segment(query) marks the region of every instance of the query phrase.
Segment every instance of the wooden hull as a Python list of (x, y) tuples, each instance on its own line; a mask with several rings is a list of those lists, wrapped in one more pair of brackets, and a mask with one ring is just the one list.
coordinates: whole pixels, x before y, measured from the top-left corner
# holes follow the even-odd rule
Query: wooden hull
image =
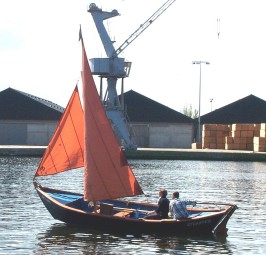
[[(227, 222), (237, 207), (234, 205), (227, 205), (227, 209), (222, 209), (210, 211), (202, 209), (204, 211), (197, 210), (195, 215), (204, 212), (201, 216), (197, 216), (183, 220), (175, 220), (171, 219), (159, 220), (150, 220), (143, 218), (132, 218), (125, 215), (121, 217), (119, 213), (112, 215), (107, 215), (99, 213), (90, 212), (78, 207), (75, 208), (71, 206), (71, 203), (64, 203), (54, 198), (50, 195), (56, 190), (45, 188), (35, 184), (36, 190), (46, 208), (55, 219), (70, 224), (77, 225), (91, 229), (103, 230), (105, 233), (114, 232), (132, 234), (151, 234), (174, 235), (199, 234), (226, 234), (227, 230), (226, 227)], [(139, 207), (145, 205), (142, 203), (137, 203), (131, 202), (132, 206), (130, 210), (138, 210), (132, 208), (139, 206)], [(65, 195), (70, 194), (76, 194), (63, 191), (55, 191)], [(145, 204), (146, 206), (150, 206), (150, 211), (154, 205)], [(125, 211), (129, 208), (123, 208)]]

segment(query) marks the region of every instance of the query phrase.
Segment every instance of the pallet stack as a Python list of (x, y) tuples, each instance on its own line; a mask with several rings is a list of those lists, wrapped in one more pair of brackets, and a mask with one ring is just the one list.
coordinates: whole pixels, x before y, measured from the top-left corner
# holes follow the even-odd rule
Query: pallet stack
[(254, 152), (265, 152), (266, 150), (266, 138), (264, 137), (254, 137), (253, 140), (253, 146), (254, 146), (253, 148)]
[(203, 125), (202, 134), (202, 148), (205, 149), (225, 149), (225, 136), (226, 138), (229, 134), (229, 129), (228, 125), (216, 124), (205, 124)]
[(202, 128), (202, 142), (192, 144), (192, 149), (214, 149), (237, 150), (247, 150), (257, 152), (266, 152), (266, 122), (261, 124), (234, 124), (230, 125), (214, 124), (204, 124)]
[(225, 149), (228, 150), (253, 150), (253, 137), (259, 133), (260, 131), (260, 125), (256, 124), (232, 124), (231, 127), (230, 135), (226, 138), (225, 145)]
[(261, 123), (263, 124), (260, 124), (260, 130), (259, 135), (254, 135), (253, 142), (253, 150), (256, 152), (266, 152), (266, 125), (265, 123)]

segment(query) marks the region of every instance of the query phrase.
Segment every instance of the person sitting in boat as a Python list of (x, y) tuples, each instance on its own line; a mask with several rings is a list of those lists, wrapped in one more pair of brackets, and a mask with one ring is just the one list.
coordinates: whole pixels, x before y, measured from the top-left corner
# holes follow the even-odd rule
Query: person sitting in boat
[(195, 206), (197, 202), (194, 200), (183, 200), (179, 199), (179, 192), (174, 192), (172, 195), (172, 199), (170, 202), (169, 208), (170, 214), (173, 219), (183, 219), (188, 217), (189, 215), (189, 213), (186, 207), (187, 205), (191, 205)]
[(166, 196), (167, 196), (167, 190), (165, 189), (160, 189), (159, 194), (158, 204), (158, 208), (154, 211), (151, 212), (144, 218), (149, 219), (166, 219), (168, 218), (169, 208), (169, 204), (170, 202)]

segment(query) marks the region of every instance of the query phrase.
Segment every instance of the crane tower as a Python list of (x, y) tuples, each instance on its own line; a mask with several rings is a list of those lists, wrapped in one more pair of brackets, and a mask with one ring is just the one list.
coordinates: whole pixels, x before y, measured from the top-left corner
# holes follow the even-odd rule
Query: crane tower
[[(126, 116), (124, 106), (123, 92), (124, 90), (124, 78), (128, 77), (131, 69), (131, 62), (128, 62), (123, 58), (117, 56), (129, 45), (169, 7), (175, 0), (169, 0), (162, 6), (145, 22), (132, 34), (129, 37), (117, 50), (114, 47), (113, 42), (110, 38), (104, 25), (103, 21), (110, 18), (118, 16), (119, 14), (117, 10), (113, 10), (110, 12), (104, 11), (93, 3), (90, 4), (88, 10), (91, 14), (103, 45), (107, 56), (106, 58), (96, 58), (90, 59), (91, 69), (93, 75), (98, 75), (100, 78), (100, 96), (107, 114), (121, 146), (125, 149), (136, 149), (137, 146), (133, 143), (126, 120)], [(122, 79), (121, 88), (121, 96), (119, 100), (116, 85), (118, 79)], [(103, 78), (107, 79), (107, 88), (105, 93), (103, 96), (102, 86)]]

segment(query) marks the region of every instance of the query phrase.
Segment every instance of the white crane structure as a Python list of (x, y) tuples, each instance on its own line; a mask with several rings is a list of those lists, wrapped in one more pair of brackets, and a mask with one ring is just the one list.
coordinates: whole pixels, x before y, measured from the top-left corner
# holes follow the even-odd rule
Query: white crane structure
[[(112, 125), (120, 144), (126, 149), (136, 149), (137, 147), (133, 142), (128, 128), (124, 106), (124, 99), (123, 95), (124, 91), (124, 78), (128, 77), (131, 69), (131, 62), (127, 62), (124, 58), (117, 57), (128, 46), (147, 28), (176, 0), (168, 0), (146, 21), (133, 33), (129, 37), (121, 46), (115, 49), (113, 43), (108, 34), (103, 22), (105, 20), (119, 15), (118, 10), (113, 10), (110, 12), (104, 11), (92, 3), (89, 6), (88, 12), (90, 12), (92, 16), (107, 56), (106, 58), (94, 58), (90, 59), (92, 74), (100, 76), (100, 96), (106, 111), (108, 117)], [(122, 79), (121, 88), (121, 97), (119, 99), (116, 87), (117, 80), (121, 78)], [(107, 78), (107, 87), (104, 97), (103, 95), (102, 82), (103, 78)]]

